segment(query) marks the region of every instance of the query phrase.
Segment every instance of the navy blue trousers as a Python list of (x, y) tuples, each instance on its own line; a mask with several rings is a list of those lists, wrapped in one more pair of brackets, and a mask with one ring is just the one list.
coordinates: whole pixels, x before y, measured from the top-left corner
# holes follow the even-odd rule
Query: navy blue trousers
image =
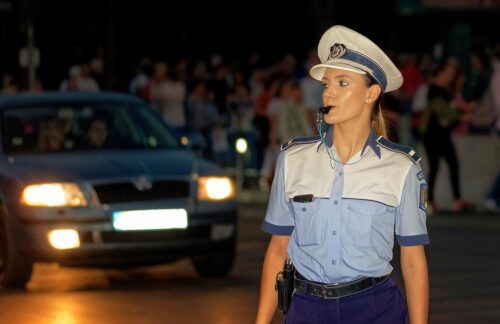
[(404, 324), (407, 320), (407, 312), (404, 300), (400, 291), (393, 279), (389, 279), (378, 285), (356, 294), (336, 299), (326, 299), (297, 292), (293, 296), (285, 323), (290, 324), (311, 324), (315, 323), (328, 324), (394, 324)]

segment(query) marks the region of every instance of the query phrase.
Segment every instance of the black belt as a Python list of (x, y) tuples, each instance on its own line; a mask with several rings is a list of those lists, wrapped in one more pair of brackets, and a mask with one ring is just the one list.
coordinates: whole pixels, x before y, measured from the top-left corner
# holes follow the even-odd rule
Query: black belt
[(295, 276), (294, 280), (295, 286), (295, 290), (304, 293), (315, 296), (321, 297), (325, 299), (331, 299), (343, 297), (355, 294), (370, 288), (385, 281), (389, 278), (389, 274), (385, 276), (373, 278), (369, 277), (362, 278), (343, 284), (321, 284), (298, 278)]

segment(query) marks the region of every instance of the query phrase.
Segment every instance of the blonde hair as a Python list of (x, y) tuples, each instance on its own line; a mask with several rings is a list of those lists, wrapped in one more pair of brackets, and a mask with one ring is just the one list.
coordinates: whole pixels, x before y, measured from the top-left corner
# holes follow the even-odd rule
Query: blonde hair
[[(378, 107), (372, 107), (372, 108), (374, 112), (372, 115), (372, 127), (377, 135), (380, 136), (387, 138), (388, 136), (388, 132), (386, 122), (380, 104), (379, 100), (377, 100), (376, 104), (378, 104)], [(377, 110), (377, 112), (374, 111)]]
[[(371, 122), (371, 126), (374, 130), (377, 135), (387, 138), (388, 136), (388, 130), (386, 122), (383, 113), (382, 109), (381, 104), (383, 93), (383, 88), (382, 91), (377, 98), (374, 103), (372, 107)], [(375, 84), (380, 85), (373, 77), (368, 74), (363, 75), (367, 83), (368, 87), (369, 87)]]

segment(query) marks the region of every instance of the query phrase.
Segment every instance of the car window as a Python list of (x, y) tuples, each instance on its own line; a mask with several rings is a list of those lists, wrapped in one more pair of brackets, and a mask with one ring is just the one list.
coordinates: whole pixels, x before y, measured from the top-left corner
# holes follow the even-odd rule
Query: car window
[(126, 105), (91, 104), (71, 105), (24, 107), (4, 109), (2, 113), (2, 133), (3, 145), (5, 153), (25, 153), (70, 151), (87, 150), (132, 149), (179, 148), (178, 140), (165, 123), (148, 106)]

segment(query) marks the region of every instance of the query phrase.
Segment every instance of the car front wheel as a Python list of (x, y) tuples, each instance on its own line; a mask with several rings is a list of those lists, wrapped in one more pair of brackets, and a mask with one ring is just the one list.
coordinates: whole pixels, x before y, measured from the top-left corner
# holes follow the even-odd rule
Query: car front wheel
[(0, 219), (0, 287), (20, 288), (24, 288), (26, 283), (29, 281), (32, 273), (33, 266), (33, 262), (17, 251), (13, 237), (2, 219)]

